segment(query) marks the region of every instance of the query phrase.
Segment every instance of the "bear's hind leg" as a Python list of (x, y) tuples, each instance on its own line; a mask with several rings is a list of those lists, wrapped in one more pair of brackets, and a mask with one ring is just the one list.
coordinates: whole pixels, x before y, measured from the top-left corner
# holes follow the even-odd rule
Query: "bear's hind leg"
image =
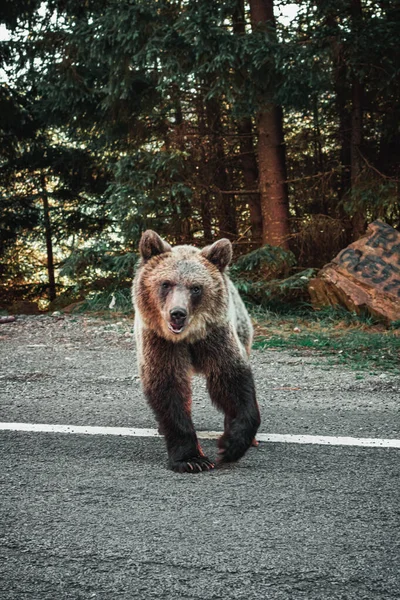
[(249, 365), (238, 364), (232, 374), (225, 372), (218, 375), (213, 373), (208, 379), (208, 387), (211, 398), (214, 404), (226, 413), (224, 433), (218, 440), (220, 462), (233, 462), (240, 459), (254, 442), (256, 433), (260, 424), (260, 415), (256, 399), (253, 378)]
[(220, 450), (220, 462), (233, 462), (241, 458), (253, 443), (260, 423), (260, 415), (256, 397), (254, 382), (250, 366), (240, 353), (230, 332), (224, 329), (219, 329), (203, 343), (198, 343), (194, 350), (199, 358), (198, 363), (207, 378), (207, 386), (212, 402), (225, 413), (225, 430), (218, 443)]

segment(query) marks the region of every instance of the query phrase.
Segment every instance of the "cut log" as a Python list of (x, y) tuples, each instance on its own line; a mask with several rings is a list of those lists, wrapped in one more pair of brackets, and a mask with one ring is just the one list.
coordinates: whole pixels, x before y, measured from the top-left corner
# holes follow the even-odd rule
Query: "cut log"
[(350, 245), (339, 253), (332, 261), (320, 270), (315, 278), (310, 281), (309, 292), (314, 307), (341, 305), (356, 313), (367, 312), (384, 320), (389, 323), (400, 320), (400, 233), (382, 221), (378, 220), (370, 224), (365, 236)]

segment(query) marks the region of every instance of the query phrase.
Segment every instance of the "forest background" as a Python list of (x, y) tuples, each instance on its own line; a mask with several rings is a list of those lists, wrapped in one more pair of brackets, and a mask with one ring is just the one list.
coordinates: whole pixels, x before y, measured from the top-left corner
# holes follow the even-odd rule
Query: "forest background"
[(61, 307), (94, 294), (128, 290), (137, 258), (136, 251), (141, 232), (151, 227), (172, 243), (189, 243), (202, 246), (221, 236), (233, 241), (236, 262), (233, 273), (241, 290), (261, 302), (256, 286), (262, 280), (284, 278), (286, 289), (299, 289), (313, 273), (364, 232), (367, 224), (378, 217), (398, 229), (400, 224), (400, 6), (398, 0), (306, 0), (295, 4), (279, 0), (47, 0), (3, 0), (0, 5), (1, 38), (0, 45), (0, 305), (9, 306), (18, 299), (39, 300), (41, 307)]

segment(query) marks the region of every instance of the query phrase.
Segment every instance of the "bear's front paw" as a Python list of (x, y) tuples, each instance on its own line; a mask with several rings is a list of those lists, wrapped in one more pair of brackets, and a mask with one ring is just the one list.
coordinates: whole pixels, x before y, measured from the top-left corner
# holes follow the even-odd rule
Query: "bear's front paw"
[(170, 461), (170, 468), (174, 471), (180, 473), (198, 473), (202, 471), (209, 471), (213, 469), (215, 465), (207, 457), (203, 456), (199, 456), (185, 460), (176, 460)]

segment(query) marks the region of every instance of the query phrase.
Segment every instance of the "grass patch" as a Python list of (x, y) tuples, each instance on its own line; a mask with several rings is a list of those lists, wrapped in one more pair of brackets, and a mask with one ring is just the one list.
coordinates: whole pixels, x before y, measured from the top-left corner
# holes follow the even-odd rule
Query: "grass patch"
[(362, 317), (340, 310), (328, 310), (321, 313), (279, 315), (272, 313), (253, 315), (256, 319), (254, 347), (261, 349), (270, 348), (281, 350), (286, 349), (314, 353), (326, 356), (335, 364), (342, 364), (355, 370), (374, 372), (390, 372), (394, 374), (400, 374), (400, 332), (398, 327), (393, 326), (388, 330), (381, 324), (370, 317)]

